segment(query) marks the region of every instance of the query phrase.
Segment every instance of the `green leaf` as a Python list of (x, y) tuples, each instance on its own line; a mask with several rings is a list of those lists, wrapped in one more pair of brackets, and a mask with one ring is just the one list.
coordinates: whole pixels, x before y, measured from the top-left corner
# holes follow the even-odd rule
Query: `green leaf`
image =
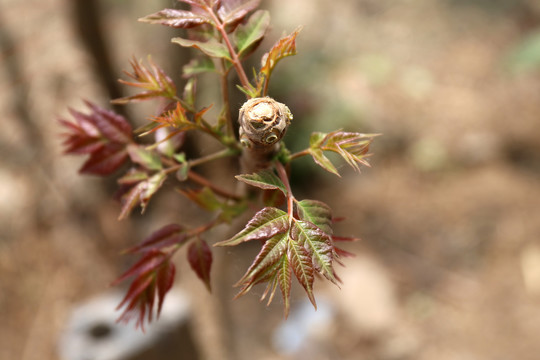
[(332, 219), (331, 210), (329, 206), (321, 201), (304, 199), (304, 200), (297, 202), (296, 201), (298, 214), (301, 220), (307, 221), (312, 223), (318, 227), (328, 235), (332, 235)]
[(132, 144), (127, 147), (128, 153), (132, 161), (150, 170), (161, 170), (162, 166), (159, 155), (153, 151), (149, 151), (142, 147), (137, 145)]
[(172, 42), (184, 47), (193, 47), (198, 49), (207, 55), (211, 57), (220, 58), (231, 60), (229, 52), (226, 46), (214, 39), (210, 39), (209, 41), (205, 42), (184, 39), (180, 37), (176, 37), (171, 40)]
[(156, 13), (137, 19), (141, 22), (164, 25), (176, 28), (189, 28), (197, 26), (206, 23), (211, 23), (210, 19), (202, 14), (196, 14), (190, 11), (174, 9), (164, 9)]
[(215, 72), (217, 71), (214, 63), (211, 58), (205, 57), (204, 58), (194, 59), (187, 64), (183, 66), (183, 75), (186, 77), (192, 77), (198, 75), (202, 73)]
[(246, 241), (255, 240), (266, 240), (280, 233), (286, 232), (289, 228), (288, 215), (287, 213), (279, 209), (271, 207), (265, 207), (254, 215), (252, 219), (248, 223), (245, 228), (233, 237), (231, 239), (216, 243), (215, 246), (234, 246)]
[(238, 50), (238, 55), (240, 56), (253, 45), (260, 41), (264, 36), (270, 24), (270, 16), (267, 10), (259, 10), (252, 14), (248, 21), (245, 25), (242, 24), (237, 27), (233, 34), (233, 38)]
[(322, 230), (310, 222), (299, 220), (294, 220), (290, 232), (291, 238), (306, 248), (312, 258), (314, 268), (332, 282), (337, 284), (337, 282), (333, 267), (333, 244), (330, 236), (322, 231)]
[(324, 169), (338, 176), (341, 176), (335, 167), (328, 158), (324, 155), (322, 150), (318, 148), (309, 148), (308, 150), (310, 154), (313, 158), (316, 164), (320, 166)]
[(235, 176), (235, 178), (247, 184), (267, 190), (279, 190), (286, 195), (287, 191), (285, 186), (278, 176), (271, 170), (263, 170), (253, 174), (247, 175), (248, 174), (239, 175)]
[(310, 137), (310, 148), (318, 148), (321, 146), (325, 139), (327, 135), (326, 133), (318, 132), (313, 132)]

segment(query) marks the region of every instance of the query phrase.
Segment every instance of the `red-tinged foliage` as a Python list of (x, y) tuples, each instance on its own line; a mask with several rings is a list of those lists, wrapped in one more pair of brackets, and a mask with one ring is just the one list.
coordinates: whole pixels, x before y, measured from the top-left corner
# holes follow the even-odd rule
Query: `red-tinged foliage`
[(204, 13), (195, 13), (191, 11), (172, 9), (164, 9), (156, 13), (138, 19), (139, 21), (154, 24), (158, 24), (168, 26), (175, 28), (192, 28), (207, 23), (211, 23), (211, 19), (204, 15)]
[(91, 153), (90, 156), (78, 171), (83, 174), (90, 174), (104, 176), (109, 175), (116, 171), (124, 164), (128, 157), (126, 147), (120, 144), (108, 143)]
[(215, 246), (232, 246), (237, 245), (243, 242), (254, 240), (265, 240), (270, 238), (277, 234), (285, 232), (288, 230), (289, 222), (288, 214), (279, 209), (270, 207), (265, 207), (254, 215), (242, 231), (230, 239), (215, 244)]
[(207, 243), (202, 239), (198, 238), (189, 245), (187, 255), (189, 264), (198, 277), (201, 279), (209, 291), (211, 291), (210, 276), (211, 267), (213, 258), (211, 250)]
[(85, 102), (91, 113), (84, 113), (70, 109), (70, 112), (76, 122), (70, 122), (61, 118), (61, 123), (67, 131), (64, 135), (66, 138), (64, 141), (65, 153), (72, 154), (89, 154), (90, 156), (80, 169), (81, 173), (100, 175), (108, 175), (112, 173), (122, 166), (127, 158), (126, 146), (133, 142), (131, 125), (121, 116), (109, 110), (104, 109), (90, 102)]
[(301, 30), (301, 28), (297, 28), (292, 34), (282, 38), (272, 47), (270, 51), (263, 56), (262, 61), (262, 66), (260, 72), (266, 76), (266, 78), (269, 78), (272, 72), (278, 61), (284, 58), (284, 57), (291, 56), (296, 54), (296, 43), (295, 41), (298, 34)]
[(119, 104), (125, 104), (131, 102), (137, 102), (161, 97), (174, 100), (176, 95), (176, 86), (169, 76), (149, 58), (148, 59), (149, 67), (143, 65), (142, 61), (137, 61), (135, 58), (130, 61), (132, 68), (132, 73), (125, 71), (124, 72), (127, 76), (133, 79), (135, 81), (118, 80), (123, 84), (134, 87), (146, 90), (134, 95), (113, 100), (112, 103)]
[(169, 224), (154, 232), (138, 245), (125, 251), (127, 253), (143, 253), (155, 250), (164, 250), (172, 246), (178, 246), (184, 243), (187, 239), (187, 235), (183, 232), (184, 228), (177, 224)]
[(312, 156), (316, 163), (326, 170), (339, 176), (336, 168), (331, 162), (323, 153), (323, 151), (330, 151), (338, 154), (355, 170), (360, 172), (360, 165), (370, 166), (367, 160), (369, 147), (374, 137), (379, 134), (367, 134), (348, 132), (338, 130), (327, 134), (318, 132), (312, 134), (310, 140), (310, 147), (308, 151)]
[(231, 24), (236, 23), (240, 21), (250, 12), (256, 9), (260, 5), (260, 0), (222, 0), (218, 9), (218, 15), (221, 20), (224, 24)]
[[(174, 281), (175, 271), (175, 267), (170, 261), (170, 254), (156, 250), (150, 250), (136, 263), (121, 276), (111, 284), (115, 286), (129, 278), (134, 278), (124, 298), (117, 308), (118, 309), (125, 308), (118, 320), (126, 323), (133, 319), (137, 319), (136, 326), (144, 330), (144, 321), (152, 322), (154, 316), (159, 317), (165, 295), (170, 289)], [(157, 297), (157, 308), (154, 307)]]

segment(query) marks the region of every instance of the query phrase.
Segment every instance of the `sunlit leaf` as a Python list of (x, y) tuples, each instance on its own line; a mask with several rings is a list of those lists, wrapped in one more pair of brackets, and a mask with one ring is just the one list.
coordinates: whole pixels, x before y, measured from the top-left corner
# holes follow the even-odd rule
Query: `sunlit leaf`
[(202, 14), (196, 14), (190, 11), (174, 9), (164, 9), (156, 13), (138, 19), (139, 21), (152, 24), (157, 24), (164, 25), (176, 28), (190, 28), (206, 23), (211, 23), (210, 19)]
[(265, 240), (270, 238), (277, 234), (282, 233), (287, 231), (289, 226), (287, 213), (279, 209), (271, 207), (265, 207), (254, 215), (243, 230), (230, 239), (215, 244), (215, 246), (233, 246), (251, 240)]
[(188, 248), (188, 260), (191, 267), (197, 275), (203, 282), (209, 291), (211, 291), (210, 278), (210, 274), (212, 262), (212, 253), (210, 248), (206, 242), (202, 239), (197, 239), (191, 243)]
[(291, 34), (287, 36), (282, 38), (272, 47), (270, 51), (263, 56), (262, 61), (262, 66), (260, 72), (266, 76), (266, 78), (269, 78), (274, 68), (279, 61), (287, 56), (291, 56), (296, 54), (296, 45), (295, 41), (297, 36), (301, 29), (302, 28), (298, 28)]
[(268, 11), (260, 10), (252, 14), (245, 25), (241, 24), (235, 30), (233, 34), (233, 38), (237, 48), (239, 56), (242, 56), (249, 49), (254, 47), (264, 36), (270, 24), (270, 16)]
[(378, 134), (367, 134), (348, 132), (338, 130), (327, 134), (318, 132), (312, 134), (310, 140), (310, 147), (308, 151), (312, 156), (316, 163), (328, 171), (340, 176), (337, 170), (331, 162), (322, 152), (329, 151), (339, 154), (355, 171), (360, 171), (360, 165), (369, 166), (367, 160), (369, 147), (374, 138)]
[(276, 174), (271, 170), (262, 170), (257, 173), (246, 175), (248, 174), (239, 175), (235, 176), (235, 178), (247, 184), (267, 190), (280, 190), (283, 194), (287, 193), (286, 187)]
[(324, 155), (323, 151), (319, 148), (309, 148), (308, 150), (310, 155), (312, 156), (316, 164), (320, 166), (324, 169), (338, 176), (340, 176), (338, 171), (336, 168), (328, 158)]
[(207, 55), (211, 57), (220, 58), (231, 60), (229, 52), (226, 46), (214, 39), (205, 42), (185, 39), (180, 37), (176, 37), (171, 40), (172, 42), (184, 47), (193, 47), (198, 49)]

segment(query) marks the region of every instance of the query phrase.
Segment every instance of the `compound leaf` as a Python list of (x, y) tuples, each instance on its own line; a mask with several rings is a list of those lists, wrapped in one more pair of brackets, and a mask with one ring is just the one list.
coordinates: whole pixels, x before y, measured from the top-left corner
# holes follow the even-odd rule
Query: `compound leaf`
[(291, 238), (306, 248), (312, 258), (314, 268), (332, 282), (337, 284), (335, 273), (333, 267), (334, 247), (330, 236), (322, 231), (322, 230), (310, 222), (299, 220), (294, 220), (291, 229)]
[(215, 246), (233, 246), (251, 240), (265, 240), (270, 238), (277, 234), (282, 233), (287, 231), (289, 227), (288, 217), (287, 213), (279, 209), (271, 207), (265, 207), (254, 215), (252, 219), (247, 224), (243, 230), (230, 239), (215, 244)]

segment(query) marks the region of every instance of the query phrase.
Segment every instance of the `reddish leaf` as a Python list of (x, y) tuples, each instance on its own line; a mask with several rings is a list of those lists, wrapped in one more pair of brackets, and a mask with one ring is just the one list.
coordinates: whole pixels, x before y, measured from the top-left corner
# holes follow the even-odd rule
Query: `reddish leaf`
[(155, 64), (149, 56), (148, 62), (150, 64), (149, 68), (143, 65), (142, 61), (138, 61), (134, 58), (130, 62), (133, 70), (132, 74), (124, 70), (124, 74), (136, 81), (132, 82), (133, 81), (118, 80), (123, 84), (134, 87), (141, 88), (147, 90), (137, 94), (113, 100), (112, 103), (119, 104), (124, 104), (130, 102), (136, 102), (162, 97), (174, 100), (176, 95), (176, 86), (169, 76), (166, 75), (164, 71)]
[(302, 28), (298, 28), (291, 34), (287, 36), (282, 38), (272, 47), (270, 51), (263, 56), (262, 61), (262, 67), (260, 73), (269, 78), (272, 72), (278, 61), (288, 56), (295, 55), (296, 53), (296, 48), (295, 39)]
[(279, 209), (270, 207), (265, 207), (254, 215), (243, 230), (230, 239), (215, 244), (215, 246), (233, 246), (251, 240), (265, 240), (270, 238), (277, 234), (282, 233), (287, 231), (289, 227), (288, 216), (285, 212)]
[(206, 23), (211, 23), (210, 19), (202, 14), (196, 14), (190, 11), (173, 9), (165, 9), (156, 13), (146, 16), (137, 20), (148, 23), (153, 24), (159, 24), (168, 26), (176, 28), (191, 28)]
[[(64, 141), (65, 153), (80, 154), (90, 154), (102, 151), (105, 146), (111, 143), (116, 144), (127, 144), (132, 142), (132, 129), (128, 122), (121, 116), (113, 112), (99, 107), (89, 102), (85, 102), (92, 112), (87, 114), (70, 109), (69, 110), (75, 121), (74, 123), (60, 118), (60, 122), (67, 131), (65, 134), (66, 138)], [(103, 157), (103, 153), (96, 158)]]
[(178, 245), (182, 244), (187, 238), (186, 234), (182, 233), (184, 228), (177, 224), (170, 224), (165, 226), (154, 232), (148, 237), (140, 244), (125, 251), (127, 253), (142, 253), (147, 252), (151, 250), (159, 250), (167, 248), (171, 246)]
[(307, 294), (309, 299), (315, 308), (316, 310), (316, 303), (313, 294), (314, 270), (312, 259), (307, 249), (296, 241), (290, 241), (288, 249), (288, 258), (295, 276), (304, 288)]
[(312, 259), (314, 268), (329, 280), (337, 285), (337, 281), (333, 267), (333, 263), (334, 247), (330, 236), (322, 231), (322, 230), (310, 222), (294, 220), (291, 229), (291, 238), (304, 246), (308, 251)]
[(156, 295), (158, 299), (157, 316), (159, 316), (164, 298), (166, 294), (172, 286), (174, 280), (175, 270), (174, 266), (170, 261), (170, 254), (155, 250), (148, 252), (136, 263), (115, 281), (111, 285), (116, 285), (130, 277), (134, 278), (124, 298), (117, 308), (126, 307), (117, 321), (128, 322), (133, 318), (137, 318), (136, 327), (141, 327), (144, 331), (144, 321), (152, 321), (154, 314), (154, 307)]
[(260, 0), (222, 0), (221, 5), (218, 10), (218, 14), (223, 23), (227, 24), (231, 24), (241, 20), (250, 12), (257, 8), (260, 4)]
[(198, 240), (193, 241), (188, 248), (188, 260), (191, 267), (197, 275), (203, 282), (209, 291), (211, 291), (210, 279), (210, 275), (212, 260), (212, 255), (211, 251), (209, 247), (205, 241), (201, 239), (196, 239)]
[(124, 164), (128, 157), (126, 150), (124, 145), (110, 143), (103, 146), (90, 154), (90, 156), (82, 166), (79, 171), (81, 173), (99, 175), (103, 176), (111, 174), (118, 169)]
[(271, 238), (266, 241), (255, 259), (242, 278), (238, 281), (237, 286), (251, 284), (256, 284), (265, 280), (260, 278), (260, 275), (265, 273), (267, 270), (272, 268), (281, 258), (285, 254), (287, 247), (288, 233), (280, 233)]
[(327, 134), (316, 132), (311, 135), (309, 152), (313, 157), (316, 163), (325, 169), (339, 176), (337, 171), (330, 161), (323, 155), (323, 151), (331, 151), (339, 154), (355, 171), (360, 171), (360, 165), (370, 166), (366, 159), (368, 155), (369, 147), (373, 139), (378, 134), (367, 134), (348, 132), (338, 130)]
[(88, 117), (88, 121), (94, 124), (96, 127), (105, 138), (111, 142), (125, 144), (132, 142), (132, 127), (126, 120), (124, 117), (114, 112), (100, 107), (86, 100), (85, 103), (93, 112)]

